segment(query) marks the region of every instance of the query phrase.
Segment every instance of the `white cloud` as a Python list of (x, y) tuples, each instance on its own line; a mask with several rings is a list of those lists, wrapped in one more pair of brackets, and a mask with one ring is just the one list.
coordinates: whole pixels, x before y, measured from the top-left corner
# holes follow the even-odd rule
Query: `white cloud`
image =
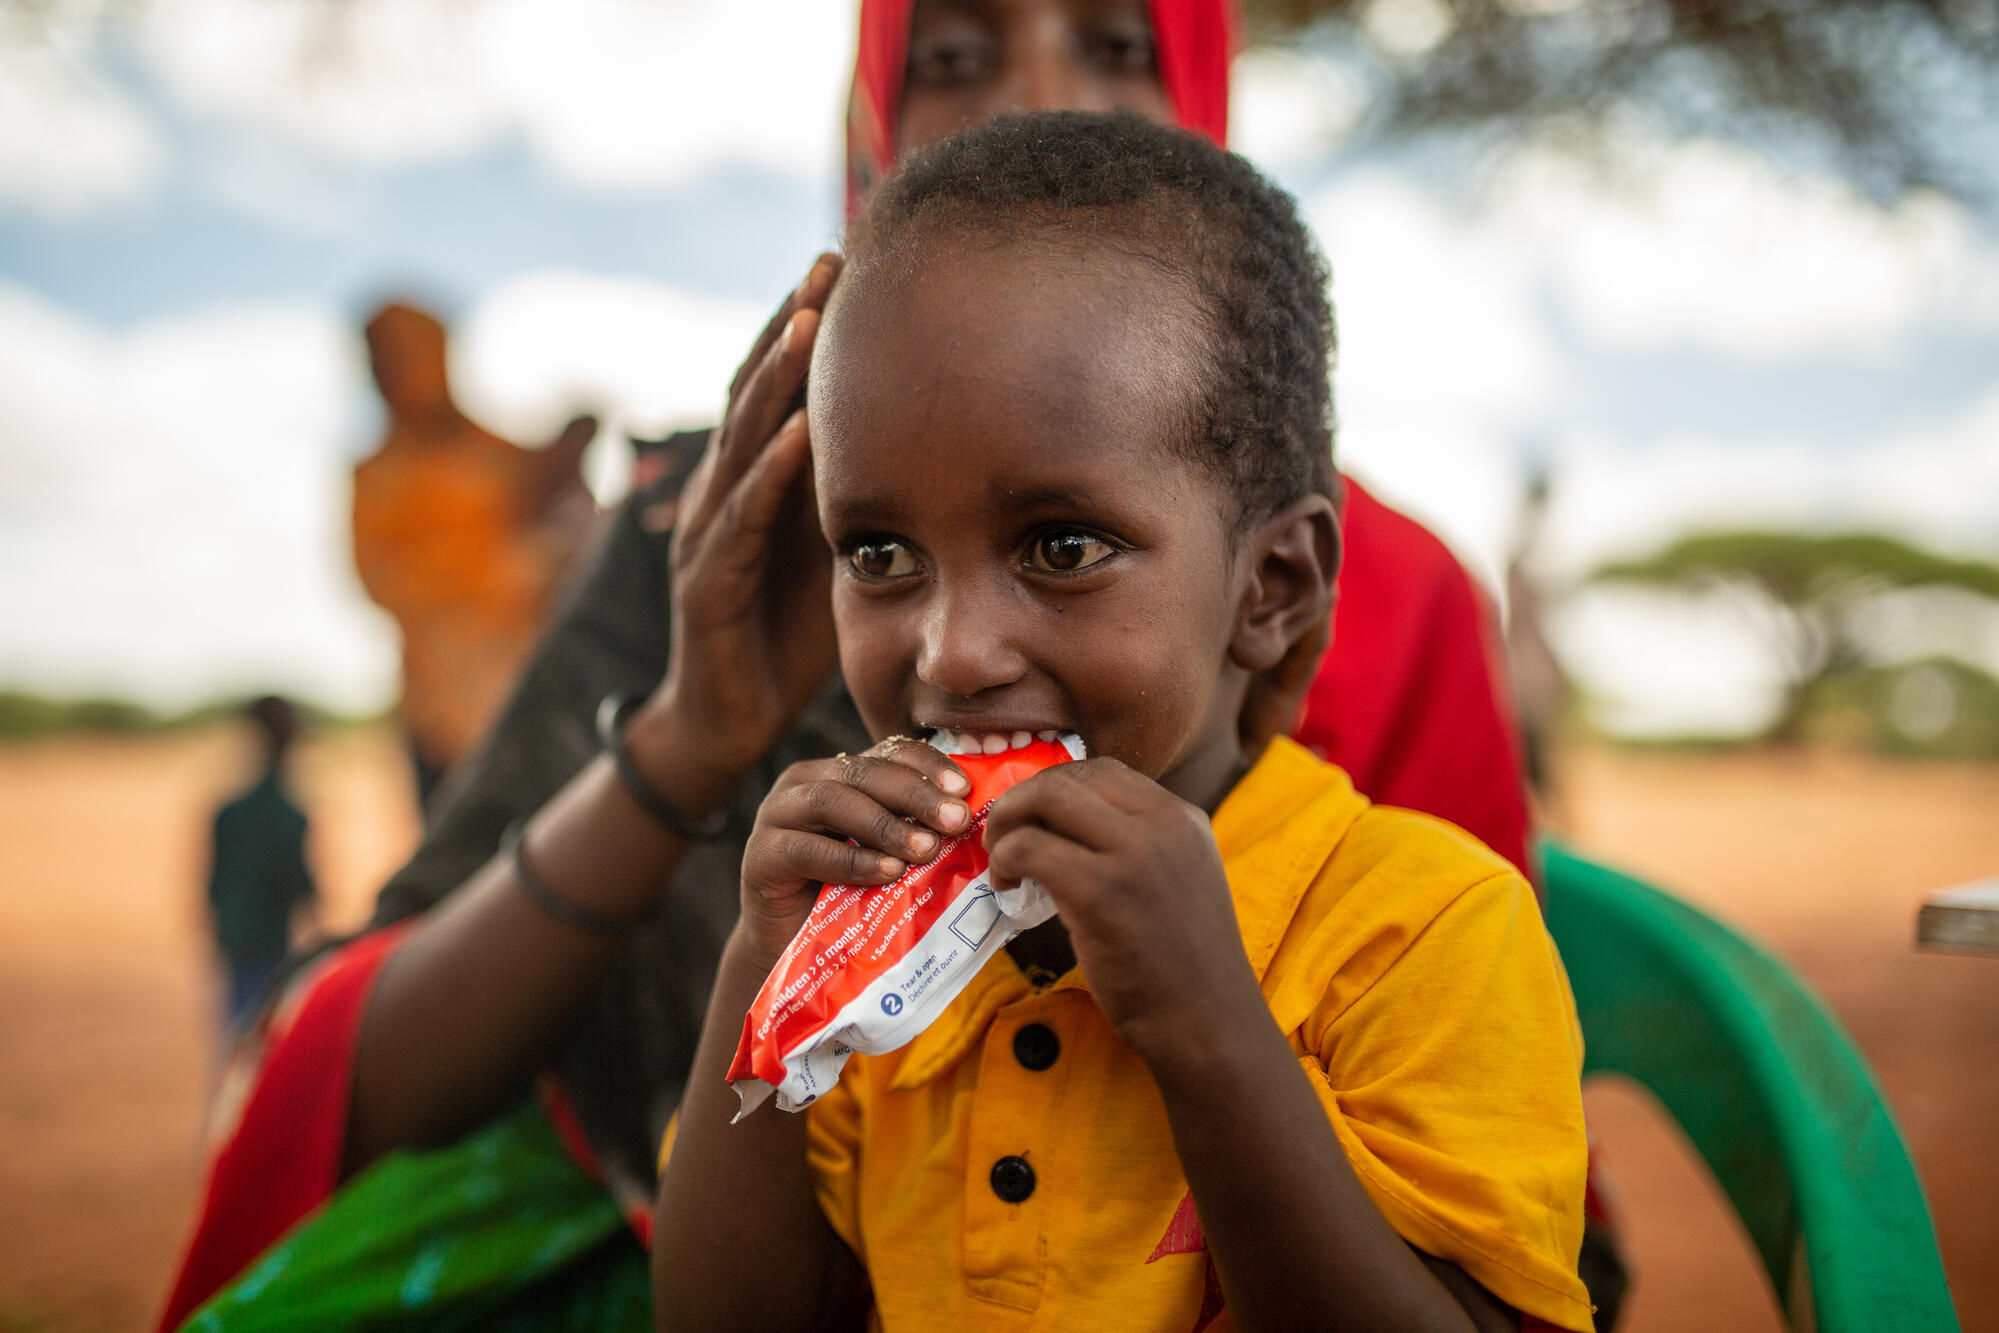
[(1981, 234), (1962, 206), (1922, 194), (1884, 212), (1832, 177), (1782, 174), (1748, 149), (1706, 141), (1666, 144), (1625, 135), (1614, 150), (1620, 167), (1613, 179), (1560, 152), (1526, 150), (1504, 166), (1493, 186), (1493, 225), (1517, 232), (1517, 244), (1538, 254), (1563, 304), (1587, 332), (1614, 346), (1641, 348), (1688, 346), (1759, 362), (1880, 354), (1924, 320), (1978, 329), (1999, 328), (1999, 245)]
[(1244, 52), (1231, 66), (1230, 146), (1268, 173), (1320, 165), (1355, 127), (1364, 109), (1365, 88), (1349, 68), (1287, 47), (1257, 47)]
[[(1333, 261), (1343, 349), (1338, 381), (1343, 460), (1387, 498), (1431, 524), (1490, 580), (1510, 539), (1522, 444), (1552, 440), (1562, 465), (1550, 528), (1550, 566), (1563, 575), (1697, 528), (1754, 523), (1877, 527), (1968, 554), (1999, 553), (1999, 386), (1955, 417), (1843, 450), (1781, 431), (1758, 438), (1578, 439), (1559, 416), (1595, 356), (1681, 348), (1765, 362), (1817, 360), (1824, 374), (1883, 350), (1905, 355), (1915, 334), (1999, 328), (1999, 251), (1958, 208), (1923, 199), (1884, 214), (1828, 181), (1782, 177), (1742, 152), (1698, 144), (1655, 149), (1627, 179), (1608, 179), (1530, 149), (1462, 209), (1384, 166), (1346, 175), (1303, 201)], [(193, 313), (113, 338), (21, 293), (0, 292), (0, 668), (11, 678), (190, 698), (268, 677), (339, 702), (379, 702), (391, 688), (392, 642), (347, 575), (343, 423), (366, 394), (350, 335), (331, 313), (283, 306)], [(568, 179), (603, 187), (683, 181), (730, 161), (815, 178), (830, 173), (852, 38), (853, 1), (787, 0), (757, 11), (695, 0), (398, 0), (155, 0), (140, 44), (173, 95), (211, 119), (195, 169), (242, 206), (304, 226), (330, 215), (325, 185), (298, 144), (375, 164), (434, 161), (515, 135)], [(539, 442), (580, 406), (637, 432), (712, 420), (733, 368), (768, 311), (641, 282), (566, 272), (520, 274), (481, 294), (459, 326), (453, 369), (466, 408), (512, 439)], [(79, 209), (144, 187), (164, 151), (138, 111), (60, 50), (91, 50), (80, 19), (57, 46), (0, 45), (0, 195)], [(1614, 701), (1613, 721), (1661, 730), (1755, 724), (1774, 689), (1755, 649), (1719, 619), (1591, 596), (1560, 627), (1583, 675)], [(1332, 71), (1291, 54), (1251, 54), (1238, 75), (1238, 142), (1269, 167), (1304, 167), (1354, 113)], [(84, 125), (51, 141), (21, 129), (20, 105), (40, 124)], [(613, 481), (619, 449), (608, 447), (597, 481)]]
[[(1591, 568), (1613, 558), (1643, 555), (1688, 532), (1756, 527), (1798, 531), (1877, 530), (1943, 552), (1984, 560), (1999, 559), (1999, 520), (1991, 501), (1999, 492), (1999, 387), (1952, 420), (1889, 437), (1869, 447), (1834, 453), (1796, 441), (1726, 442), (1683, 438), (1639, 453), (1601, 440), (1563, 454), (1539, 556), (1556, 587), (1572, 585)], [(1600, 702), (1599, 721), (1626, 733), (1753, 732), (1769, 722), (1780, 702), (1783, 678), (1748, 606), (1728, 597), (1696, 598), (1605, 587), (1583, 591), (1556, 618), (1556, 642), (1570, 668)], [(1872, 641), (1899, 657), (1948, 652), (1999, 672), (1999, 616), (1968, 598), (1913, 594), (1881, 606)]]
[[(464, 409), (503, 435), (526, 443), (549, 439), (574, 412), (588, 409), (600, 415), (608, 438), (621, 432), (643, 435), (715, 422), (731, 378), (771, 311), (749, 304), (694, 296), (645, 280), (558, 271), (524, 274), (508, 280), (482, 298), (455, 330), (452, 346), (453, 387)], [(625, 471), (621, 445), (592, 450), (591, 482), (606, 501), (621, 493)]]
[[(348, 509), (357, 407), (371, 400), (359, 340), (334, 311), (279, 305), (209, 309), (112, 335), (18, 288), (0, 287), (0, 569), (0, 684), (67, 694), (107, 691), (173, 708), (240, 690), (277, 687), (348, 709), (380, 707), (394, 694), (394, 631), (366, 601), (352, 573)], [(714, 420), (732, 372), (769, 312), (676, 292), (653, 283), (567, 273), (524, 275), (493, 290), (463, 319), (453, 345), (453, 383), (465, 408), (512, 439), (531, 444), (547, 439), (577, 407), (600, 410), (610, 428), (648, 431)], [(608, 432), (596, 479), (616, 489), (624, 446)]]
[(779, 0), (747, 9), (740, 5), (664, 0), (579, 0), (557, 5), (538, 0), (494, 0), (481, 15), (477, 53), (496, 85), (506, 89), (512, 115), (538, 153), (569, 179), (595, 186), (655, 185), (687, 180), (718, 164), (747, 164), (811, 179), (829, 178), (838, 159), (846, 82), (851, 69), (856, 6), (824, 0)]
[(1584, 690), (1597, 723), (1623, 735), (1749, 735), (1766, 727), (1782, 701), (1785, 680), (1745, 608), (1723, 599), (1691, 599), (1664, 594), (1609, 589), (1588, 591), (1552, 615), (1549, 633), (1565, 664)]
[(1335, 379), (1342, 465), (1440, 532), (1489, 582), (1496, 579), (1518, 489), (1512, 446), (1544, 414), (1560, 383), (1561, 365), (1531, 296), (1533, 256), (1473, 216), (1453, 212), (1408, 182), (1384, 171), (1346, 179), (1307, 200), (1306, 212), (1331, 262), (1341, 349)]
[(1362, 24), (1370, 37), (1389, 54), (1404, 57), (1418, 57), (1427, 53), (1449, 36), (1455, 25), (1453, 13), (1441, 0), (1370, 0), (1362, 14)]
[(1551, 510), (1547, 556), (1551, 569), (1572, 577), (1605, 560), (1647, 552), (1688, 531), (1752, 527), (1813, 531), (1860, 530), (1887, 532), (1938, 550), (1984, 559), (1999, 558), (1999, 414), (1999, 385), (1955, 417), (1936, 424), (1913, 427), (1867, 446), (1831, 451), (1800, 439), (1728, 440), (1682, 438), (1637, 451), (1603, 439), (1581, 443), (1562, 453)]
[(17, 289), (0, 288), (0, 511), (0, 659), (7, 683), (61, 693), (115, 692), (173, 708), (241, 689), (281, 688), (347, 708), (380, 706), (391, 694), (395, 663), (392, 633), (364, 601), (348, 569), (346, 510), (348, 456), (340, 436), (359, 385), (358, 352), (350, 333), (324, 311), (274, 306), (216, 310), (154, 323), (126, 335), (109, 335)]
[(204, 114), (283, 133), (305, 144), (372, 163), (405, 163), (450, 158), (517, 133), (559, 176), (594, 187), (660, 186), (682, 182), (722, 163), (747, 164), (818, 179), (832, 172), (853, 38), (854, 3), (796, 0), (759, 6), (752, 24), (741, 6), (692, 0), (366, 0), (333, 6), (301, 0), (156, 0), (145, 16), (143, 45), (153, 66), (184, 105)]
[(1859, 512), (1896, 530), (1904, 531), (1939, 549), (1987, 558), (1999, 558), (1999, 459), (1999, 372), (1995, 372), (1992, 388), (1960, 414), (1937, 424), (1915, 428), (1854, 459), (1853, 466), (1866, 474), (1854, 477), (1852, 490)]
[(54, 217), (68, 217), (140, 196), (160, 177), (167, 158), (166, 147), (141, 109), (91, 69), (89, 34), (52, 12), (44, 28), (15, 8), (0, 9), (0, 208), (15, 203)]
[(297, 153), (292, 143), (274, 134), (248, 131), (239, 134), (217, 135), (199, 151), (194, 168), (204, 189), (213, 199), (259, 221), (288, 231), (331, 237), (354, 234), (366, 224), (369, 199), (366, 191), (350, 180), (340, 180), (325, 161)]
[[(1986, 510), (1999, 488), (1999, 386), (1952, 422), (1903, 432), (1870, 448), (1837, 450), (1800, 436), (1681, 438), (1641, 449), (1624, 439), (1574, 440), (1563, 407), (1580, 399), (1591, 356), (1690, 346), (1738, 360), (1818, 360), (1834, 376), (1841, 360), (1906, 350), (1915, 332), (1999, 330), (1999, 246), (1981, 238), (1961, 209), (1925, 198), (1884, 214), (1827, 181), (1787, 180), (1746, 154), (1695, 143), (1664, 152), (1655, 180), (1628, 186), (1538, 152), (1526, 153), (1470, 204), (1458, 208), (1387, 167), (1347, 175), (1305, 198), (1305, 211), (1332, 263), (1342, 351), (1336, 376), (1343, 462), (1385, 496), (1438, 530), (1480, 575), (1494, 581), (1511, 539), (1522, 450), (1561, 446), (1575, 526), (1564, 528), (1571, 563), (1601, 558), (1609, 544), (1644, 547), (1692, 527), (1731, 523), (1871, 526), (1990, 552), (1999, 542)], [(1555, 341), (1564, 325), (1583, 336)]]
[[(1994, 305), (1968, 281), (1941, 282), (1942, 255), (1979, 256), (1960, 217), (1925, 210), (1858, 221), (1830, 216), (1823, 258), (1854, 273), (1839, 301), (1863, 302), (1883, 328), (1864, 328), (1813, 286), (1806, 267), (1772, 275), (1750, 246), (1722, 244), (1701, 217), (1699, 172), (1678, 174), (1662, 217), (1645, 194), (1628, 201), (1599, 181), (1563, 201), (1513, 195), (1529, 182), (1516, 174), (1474, 206), (1456, 210), (1405, 178), (1377, 170), (1345, 178), (1309, 197), (1305, 209), (1332, 261), (1342, 346), (1337, 385), (1343, 462), (1386, 499), (1431, 525), (1487, 583), (1496, 583), (1513, 537), (1523, 448), (1538, 448), (1558, 469), (1540, 561), (1559, 586), (1605, 559), (1649, 551), (1689, 531), (1739, 526), (1886, 531), (1934, 548), (1990, 559), (1999, 557), (1999, 383), (1943, 421), (1911, 423), (1872, 442), (1833, 449), (1801, 432), (1729, 437), (1684, 434), (1642, 446), (1614, 437), (1579, 438), (1561, 417), (1593, 355), (1629, 336), (1649, 347), (1690, 343), (1731, 355), (1856, 355), (1953, 322), (1974, 327)], [(1780, 700), (1782, 679), (1742, 607), (1609, 589), (1587, 592), (1556, 617), (1556, 643), (1612, 728), (1632, 733), (1751, 732), (1765, 724)], [(1990, 625), (1935, 612), (1913, 643), (1978, 659)], [(1630, 327), (1608, 327), (1611, 292), (1578, 285), (1624, 245), (1637, 272), (1620, 290)], [(1648, 244), (1688, 257), (1711, 243), (1701, 265), (1646, 271)], [(1797, 300), (1806, 323), (1787, 328), (1787, 311), (1752, 315), (1762, 303)], [(1582, 344), (1557, 345), (1551, 315), (1582, 326)], [(1752, 334), (1728, 322), (1762, 318)]]
[(141, 45), (150, 64), (183, 106), (195, 113), (275, 131), (303, 143), (372, 161), (419, 161), (459, 154), (495, 136), (506, 121), (507, 103), (476, 53), (476, 23), (486, 8), (440, 0), (362, 0), (338, 6), (294, 0), (155, 0), (141, 16)]

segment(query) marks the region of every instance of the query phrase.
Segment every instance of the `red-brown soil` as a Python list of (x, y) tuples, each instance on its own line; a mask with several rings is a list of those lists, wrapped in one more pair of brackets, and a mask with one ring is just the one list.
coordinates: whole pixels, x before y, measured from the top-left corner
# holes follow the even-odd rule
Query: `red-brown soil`
[[(1917, 907), (1934, 889), (1999, 873), (1999, 766), (1896, 763), (1841, 754), (1747, 754), (1707, 758), (1598, 751), (1573, 756), (1564, 768), (1567, 823), (1579, 848), (1672, 890), (1761, 940), (1795, 965), (1833, 1008), (1875, 1069), (1924, 1179), (1964, 1329), (1999, 1331), (1999, 1067), (1999, 959), (1917, 951), (1912, 945)], [(1619, 1195), (1637, 1280), (1626, 1327), (1635, 1330), (1774, 1330), (1781, 1327), (1773, 1294), (1724, 1199), (1671, 1126), (1640, 1092), (1616, 1085), (1590, 1088), (1586, 1099)]]
[[(227, 729), (140, 740), (64, 740), (0, 747), (0, 1331), (63, 1333), (142, 1328), (152, 1313), (178, 1254), (195, 1186), (202, 1113), (215, 1056), (215, 990), (198, 902), (208, 816), (248, 766), (244, 744)], [(1872, 1060), (1924, 1172), (1965, 1329), (1999, 1330), (1999, 960), (1919, 953), (1910, 946), (1916, 905), (1930, 889), (1999, 872), (1999, 767), (1900, 764), (1835, 755), (1666, 756), (1591, 750), (1568, 757), (1564, 819), (1580, 848), (1669, 887), (1754, 934), (1793, 961), (1830, 1002)], [(1777, 1329), (1770, 1291), (1718, 1194), (1640, 1093), (1609, 1086), (1588, 1094), (1594, 1124), (1615, 1176), (1637, 1279), (1627, 1329)], [(401, 754), (387, 732), (344, 731), (305, 747), (296, 766), (331, 926), (351, 926), (416, 835)]]

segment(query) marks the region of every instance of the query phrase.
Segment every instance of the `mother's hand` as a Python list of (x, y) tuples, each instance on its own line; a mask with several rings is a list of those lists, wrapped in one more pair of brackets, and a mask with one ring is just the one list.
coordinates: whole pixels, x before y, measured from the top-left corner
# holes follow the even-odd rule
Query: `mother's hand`
[(802, 392), (821, 313), (841, 269), (838, 255), (822, 255), (763, 331), (731, 385), (728, 405), (682, 495), (672, 545), (672, 645), (666, 678), (634, 723), (632, 754), (684, 813), (696, 818), (726, 799), (753, 763), (777, 741), (821, 688), (836, 664), (829, 600), (830, 560), (816, 520)]

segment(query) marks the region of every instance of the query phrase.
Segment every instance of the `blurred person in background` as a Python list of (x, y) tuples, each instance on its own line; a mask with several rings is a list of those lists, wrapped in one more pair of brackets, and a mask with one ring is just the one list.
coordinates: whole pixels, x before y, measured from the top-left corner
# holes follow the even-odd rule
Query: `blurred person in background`
[[(651, 1326), (642, 1242), (649, 1232), (659, 1143), (683, 1089), (722, 945), (734, 922), (742, 845), (761, 797), (788, 764), (869, 744), (835, 671), (826, 550), (806, 490), (808, 443), (793, 413), (838, 259), (826, 256), (782, 305), (737, 375), (721, 425), (648, 445), (639, 488), (617, 516), (589, 575), (537, 651), (505, 711), (440, 807), (414, 860), (384, 888), (370, 932), (302, 966), (242, 1057), (256, 1075), (219, 1139), (198, 1226), (163, 1320), (169, 1329), (206, 1305), (205, 1329), (282, 1313), (305, 1325), (369, 1291), (423, 1295), (394, 1309), (420, 1325), (451, 1315), (596, 1310), (593, 1326)], [(1310, 637), (1254, 692), (1242, 724), (1251, 751), (1288, 730), (1349, 771), (1364, 794), (1458, 821), (1519, 866), (1528, 865), (1526, 804), (1491, 620), (1479, 590), (1435, 537), (1348, 482), (1337, 623)], [(1005, 109), (1128, 109), (1224, 140), (1236, 15), (1227, 0), (864, 0), (848, 131), (850, 208), (902, 153)], [(446, 1226), (479, 1242), (441, 1247)], [(234, 1291), (225, 1286), (271, 1250)]]
[(1506, 649), (1519, 717), (1526, 777), (1545, 818), (1559, 815), (1560, 791), (1551, 753), (1557, 731), (1572, 698), (1573, 688), (1546, 634), (1546, 577), (1539, 567), (1552, 478), (1545, 462), (1531, 466), (1506, 575)]
[(291, 948), (295, 931), (309, 922), (318, 899), (305, 856), (307, 820), (287, 788), (283, 768), (298, 727), (297, 711), (288, 700), (268, 695), (249, 704), (243, 715), (255, 727), (260, 751), (259, 774), (254, 783), (223, 805), (213, 819), (207, 893), (211, 929), (226, 981), (225, 1029), (233, 1035), (256, 1010)]
[(389, 415), (388, 429), (379, 447), (354, 472), (353, 533), (355, 566), (367, 594), (397, 621), (402, 643), (402, 687), (398, 710), (408, 738), (420, 803), (427, 809), (443, 773), (473, 749), (498, 712), (543, 626), (552, 592), (578, 555), (595, 510), (580, 473), (580, 458), (596, 432), (595, 420), (579, 416), (545, 449), (523, 449), (483, 429), (460, 412), (449, 394), (446, 329), (433, 315), (397, 302), (380, 309), (365, 326), (373, 374)]

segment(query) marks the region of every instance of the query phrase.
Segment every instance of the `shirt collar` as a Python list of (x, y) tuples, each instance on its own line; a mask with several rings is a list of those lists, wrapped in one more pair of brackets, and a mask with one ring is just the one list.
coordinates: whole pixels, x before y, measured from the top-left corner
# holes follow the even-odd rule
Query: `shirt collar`
[[(1303, 896), (1356, 818), (1369, 806), (1344, 773), (1288, 739), (1278, 737), (1225, 799), (1212, 820), (1246, 953), (1258, 979), (1262, 980)], [(906, 1091), (940, 1076), (971, 1050), (1002, 1008), (1034, 993), (1013, 957), (1003, 951), (991, 959), (936, 1021), (912, 1042), (891, 1083), (891, 1090)], [(1071, 969), (1050, 990), (1087, 989), (1078, 969)]]

